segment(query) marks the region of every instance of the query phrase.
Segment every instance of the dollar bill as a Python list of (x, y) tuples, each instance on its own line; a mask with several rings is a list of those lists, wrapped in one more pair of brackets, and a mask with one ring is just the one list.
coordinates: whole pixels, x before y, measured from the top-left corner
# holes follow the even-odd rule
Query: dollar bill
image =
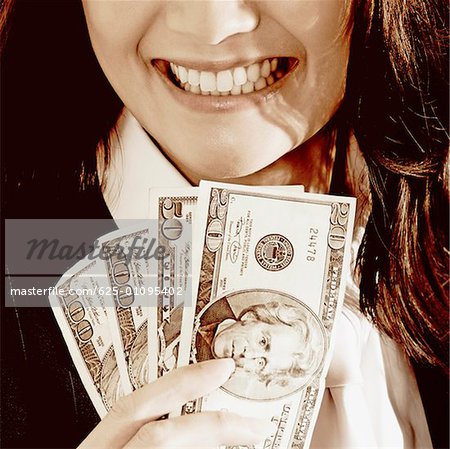
[(118, 361), (119, 370), (122, 378), (130, 382), (132, 389), (140, 388), (154, 378), (154, 374), (150, 376), (148, 358), (148, 320), (155, 297), (152, 287), (151, 277), (156, 275), (156, 267), (158, 258), (156, 237), (150, 222), (148, 220), (129, 226), (101, 237), (98, 241), (103, 250), (106, 267), (107, 278), (110, 288), (110, 302), (106, 310), (111, 327), (111, 331), (115, 352), (123, 355)]
[(212, 358), (231, 357), (236, 361), (236, 370), (224, 386), (207, 396), (190, 402), (182, 408), (182, 415), (208, 410), (230, 410), (246, 416), (265, 417), (275, 424), (276, 432), (261, 436), (264, 441), (258, 448), (308, 448), (324, 388), (324, 380), (330, 361), (334, 322), (342, 306), (348, 269), (355, 205), (353, 198), (311, 194), (293, 196), (267, 193), (253, 188), (202, 182), (197, 216), (196, 241), (194, 248), (202, 257), (193, 268), (195, 300), (194, 306), (184, 308), (179, 356), (179, 366)]
[(55, 293), (49, 296), (51, 306), (76, 368), (94, 406), (100, 417), (105, 416), (117, 399), (132, 391), (127, 383), (121, 382), (116, 355), (114, 348), (106, 311), (106, 298), (109, 286), (106, 280), (106, 273), (102, 261), (98, 259), (91, 260), (87, 257), (65, 273), (56, 286)]
[(149, 321), (149, 361), (150, 371), (157, 378), (162, 376), (177, 366), (183, 308), (185, 300), (192, 297), (191, 279), (192, 269), (192, 224), (198, 196), (198, 187), (180, 188), (151, 189), (149, 201), (150, 207), (150, 218), (157, 220), (158, 236), (158, 244), (166, 249), (166, 256), (158, 261), (157, 276), (155, 280), (155, 287), (158, 291), (156, 308), (152, 309), (151, 317)]
[[(149, 359), (150, 373), (156, 373), (156, 377), (160, 377), (173, 369), (177, 366), (184, 301), (187, 297), (192, 298), (191, 280), (190, 279), (193, 261), (191, 231), (196, 211), (199, 190), (196, 186), (186, 188), (155, 188), (150, 190), (149, 205), (149, 218), (158, 220), (158, 243), (167, 249), (167, 257), (158, 262), (158, 271), (155, 284), (159, 292), (156, 309), (152, 310), (151, 316), (148, 327), (149, 331)], [(304, 192), (304, 186), (271, 186), (260, 189), (265, 191), (283, 192), (293, 194)], [(176, 222), (189, 225), (188, 234), (184, 234), (185, 239), (180, 239), (181, 234), (175, 236), (165, 230)], [(180, 225), (174, 229), (182, 229)]]

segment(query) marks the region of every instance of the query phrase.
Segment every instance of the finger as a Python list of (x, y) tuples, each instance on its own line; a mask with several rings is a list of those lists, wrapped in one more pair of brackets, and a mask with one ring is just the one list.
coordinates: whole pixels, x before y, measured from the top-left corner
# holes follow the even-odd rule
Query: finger
[(178, 448), (182, 449), (195, 448), (215, 448), (221, 445), (249, 445), (258, 443), (271, 435), (272, 427), (268, 421), (252, 418), (244, 418), (233, 413), (219, 411), (187, 415), (163, 421), (151, 422), (140, 428), (124, 449), (165, 448)]
[(91, 448), (121, 448), (138, 430), (144, 424), (170, 412), (178, 410), (188, 401), (203, 396), (216, 389), (226, 381), (234, 370), (235, 366), (233, 359), (215, 359), (177, 369), (155, 381), (139, 389), (118, 401), (113, 408), (84, 441), (80, 447), (84, 449)]

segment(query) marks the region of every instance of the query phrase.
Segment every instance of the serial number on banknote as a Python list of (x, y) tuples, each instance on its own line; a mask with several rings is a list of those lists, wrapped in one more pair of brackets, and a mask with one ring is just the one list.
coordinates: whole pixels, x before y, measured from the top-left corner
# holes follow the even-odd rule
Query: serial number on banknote
[(316, 256), (317, 251), (316, 249), (319, 232), (320, 231), (316, 228), (310, 228), (309, 231), (309, 240), (307, 253), (306, 260), (310, 262), (314, 262), (316, 258), (315, 256)]

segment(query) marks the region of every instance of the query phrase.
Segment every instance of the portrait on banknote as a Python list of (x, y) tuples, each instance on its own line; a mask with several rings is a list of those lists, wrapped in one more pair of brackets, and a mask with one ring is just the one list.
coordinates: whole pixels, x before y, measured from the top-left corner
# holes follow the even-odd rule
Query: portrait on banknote
[(326, 336), (322, 325), (316, 315), (301, 301), (280, 292), (263, 290), (251, 290), (232, 293), (214, 302), (205, 308), (198, 316), (199, 324), (196, 337), (196, 360), (201, 361), (213, 358), (232, 357), (236, 364), (236, 370), (223, 388), (234, 395), (248, 399), (263, 400), (278, 399), (304, 387), (321, 366), (326, 347)]

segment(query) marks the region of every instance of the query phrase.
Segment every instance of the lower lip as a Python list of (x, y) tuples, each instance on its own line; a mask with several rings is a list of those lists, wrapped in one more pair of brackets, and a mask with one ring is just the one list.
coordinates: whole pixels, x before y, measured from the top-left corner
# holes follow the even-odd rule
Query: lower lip
[(168, 73), (168, 69), (164, 62), (159, 61), (152, 61), (152, 66), (154, 67), (175, 100), (187, 108), (196, 110), (202, 112), (232, 112), (251, 108), (267, 102), (282, 88), (298, 67), (298, 61), (295, 62), (285, 76), (273, 84), (262, 89), (251, 93), (239, 95), (217, 96), (194, 94), (183, 90), (176, 86), (169, 78)]

